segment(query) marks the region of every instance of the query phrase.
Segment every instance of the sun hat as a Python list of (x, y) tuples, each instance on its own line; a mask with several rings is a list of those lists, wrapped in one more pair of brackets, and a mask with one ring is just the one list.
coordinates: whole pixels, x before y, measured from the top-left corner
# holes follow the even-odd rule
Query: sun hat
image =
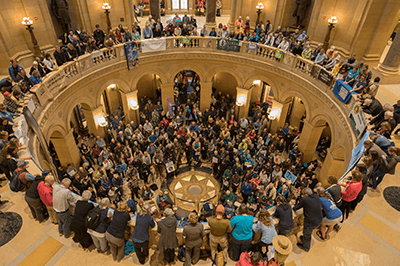
[(292, 251), (292, 243), (286, 236), (280, 235), (274, 237), (272, 242), (273, 246), (278, 253), (282, 255), (289, 255)]

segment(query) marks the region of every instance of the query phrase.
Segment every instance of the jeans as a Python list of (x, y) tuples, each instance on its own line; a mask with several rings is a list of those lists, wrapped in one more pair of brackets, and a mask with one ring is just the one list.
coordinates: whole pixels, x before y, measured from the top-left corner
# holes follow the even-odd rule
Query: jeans
[(279, 227), (278, 235), (282, 235), (286, 236), (293, 231), (293, 227), (292, 229), (280, 229)]
[(372, 175), (373, 188), (376, 189), (377, 187), (382, 181), (385, 175), (385, 173), (380, 171), (381, 170), (376, 170)]
[(237, 261), (238, 261), (241, 253), (249, 251), (251, 244), (252, 238), (251, 238), (247, 240), (239, 240), (235, 239), (232, 235), (232, 260)]
[(103, 253), (107, 251), (108, 249), (108, 243), (106, 239), (105, 234), (103, 234), (103, 237), (93, 236), (95, 235), (88, 233), (90, 234), (94, 244), (98, 252), (103, 252)]
[(319, 227), (319, 225), (315, 226), (304, 225), (303, 232), (303, 236), (302, 243), (305, 250), (308, 251), (310, 250), (311, 241), (311, 237), (313, 230)]
[(140, 263), (141, 264), (143, 265), (144, 264), (146, 259), (149, 255), (149, 241), (144, 241), (146, 242), (140, 243), (133, 242), (133, 245), (135, 249), (135, 252), (137, 256)]
[(65, 212), (60, 213), (56, 212), (56, 214), (58, 217), (59, 222), (58, 223), (58, 230), (60, 234), (65, 234), (63, 235), (67, 238), (69, 237), (71, 232), (70, 227), (72, 221), (72, 217), (69, 209)]

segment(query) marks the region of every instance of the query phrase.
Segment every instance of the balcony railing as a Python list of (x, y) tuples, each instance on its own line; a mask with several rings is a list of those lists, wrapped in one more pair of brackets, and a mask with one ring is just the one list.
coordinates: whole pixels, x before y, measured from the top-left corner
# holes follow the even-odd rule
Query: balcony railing
[[(181, 43), (184, 38), (178, 37), (167, 37), (165, 50), (148, 53), (141, 53), (141, 41), (138, 41), (138, 46), (139, 63), (153, 53), (159, 54), (181, 51), (184, 53), (195, 52), (219, 53), (231, 56), (236, 56), (251, 60), (255, 60), (271, 64), (274, 66), (279, 67), (308, 79), (320, 80), (316, 83), (319, 89), (342, 107), (347, 114), (353, 104), (346, 104), (339, 101), (333, 94), (331, 90), (333, 86), (335, 79), (325, 70), (311, 61), (287, 52), (282, 52), (276, 48), (258, 44), (257, 47), (248, 48), (248, 42), (241, 42), (240, 48), (239, 52), (229, 52), (217, 49), (217, 38), (199, 37), (190, 37), (190, 43)], [(40, 106), (37, 110), (42, 109), (67, 87), (67, 86), (80, 78), (95, 72), (96, 70), (107, 67), (113, 64), (121, 62), (126, 62), (126, 57), (123, 43), (115, 46), (111, 49), (107, 48), (88, 54), (81, 56), (75, 61), (69, 62), (48, 75), (44, 79), (42, 84), (37, 86), (36, 91)], [(325, 79), (321, 78), (320, 72), (325, 72)]]

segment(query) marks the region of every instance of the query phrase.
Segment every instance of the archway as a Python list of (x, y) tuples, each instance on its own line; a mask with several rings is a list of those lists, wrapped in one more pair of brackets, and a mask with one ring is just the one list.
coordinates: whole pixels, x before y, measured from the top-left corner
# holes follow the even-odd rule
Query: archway
[(238, 86), (238, 82), (235, 76), (227, 72), (217, 72), (212, 79), (212, 86), (213, 94), (214, 96), (218, 96), (220, 94), (225, 95), (229, 95), (235, 97), (236, 95), (236, 89)]
[(103, 110), (107, 116), (116, 116), (114, 115), (122, 116), (124, 115), (123, 102), (122, 98), (121, 91), (118, 84), (111, 84), (102, 92), (101, 99), (101, 103), (104, 108)]
[[(153, 74), (148, 73), (148, 74), (143, 75), (138, 81), (136, 85), (137, 91), (138, 91), (137, 96), (139, 103), (139, 110), (143, 112), (144, 108), (148, 101), (148, 99), (151, 99), (154, 105), (158, 100), (162, 99), (161, 98), (161, 86), (162, 84), (160, 76)], [(150, 110), (151, 113), (154, 110)]]
[(201, 88), (200, 83), (200, 77), (195, 71), (188, 69), (180, 71), (176, 74), (173, 81), (174, 87), (174, 97), (173, 101), (178, 105), (187, 103), (189, 101), (192, 103), (197, 103), (199, 99), (200, 95)]
[(292, 96), (287, 98), (283, 101), (284, 108), (287, 108), (286, 114), (285, 123), (288, 123), (291, 127), (296, 128), (301, 132), (303, 127), (303, 121), (306, 117), (307, 116), (306, 111), (306, 107), (303, 101), (300, 97), (296, 96)]

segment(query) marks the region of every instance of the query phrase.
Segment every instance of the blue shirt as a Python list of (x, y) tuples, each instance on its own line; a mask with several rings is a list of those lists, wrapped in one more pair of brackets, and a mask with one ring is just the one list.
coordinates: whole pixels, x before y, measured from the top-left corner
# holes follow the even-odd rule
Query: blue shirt
[(0, 117), (1, 117), (12, 123), (13, 123), (13, 116), (17, 116), (17, 117), (21, 115), (13, 113), (6, 111), (3, 112), (0, 112)]
[(277, 232), (276, 232), (273, 220), (271, 219), (272, 224), (270, 225), (272, 226), (268, 227), (258, 221), (257, 224), (253, 224), (252, 228), (255, 233), (257, 233), (260, 229), (262, 232), (261, 241), (266, 244), (272, 244), (272, 241), (275, 236), (277, 236)]
[(342, 216), (342, 211), (339, 209), (337, 207), (335, 203), (323, 197), (320, 197), (322, 207), (326, 215), (327, 219), (332, 220), (336, 219)]
[(150, 27), (146, 28), (147, 27), (143, 28), (143, 31), (142, 31), (144, 39), (154, 38), (153, 37), (153, 32), (151, 28)]
[(242, 193), (248, 195), (250, 195), (252, 191), (252, 186), (249, 182), (247, 186), (245, 186), (245, 182), (243, 182), (241, 188)]
[(13, 66), (14, 65), (10, 65), (8, 68), (9, 74), (12, 79), (16, 82), (18, 81), (16, 81), (16, 77), (18, 74), (18, 70), (23, 69), (22, 66), (18, 65), (17, 66), (15, 69)]
[(152, 216), (148, 214), (143, 215), (137, 214), (136, 218), (136, 222), (134, 232), (132, 236), (132, 241), (138, 243), (142, 243), (149, 240), (149, 227), (153, 227), (155, 226), (155, 222)]
[(237, 240), (248, 240), (252, 238), (253, 234), (252, 228), (254, 217), (250, 215), (246, 216), (242, 215), (238, 215), (233, 217), (230, 221), (230, 223), (233, 229), (232, 234), (233, 237)]
[(38, 77), (36, 77), (33, 75), (32, 74), (29, 78), (35, 85), (40, 83), (41, 81), (42, 83), (41, 77), (39, 74)]

